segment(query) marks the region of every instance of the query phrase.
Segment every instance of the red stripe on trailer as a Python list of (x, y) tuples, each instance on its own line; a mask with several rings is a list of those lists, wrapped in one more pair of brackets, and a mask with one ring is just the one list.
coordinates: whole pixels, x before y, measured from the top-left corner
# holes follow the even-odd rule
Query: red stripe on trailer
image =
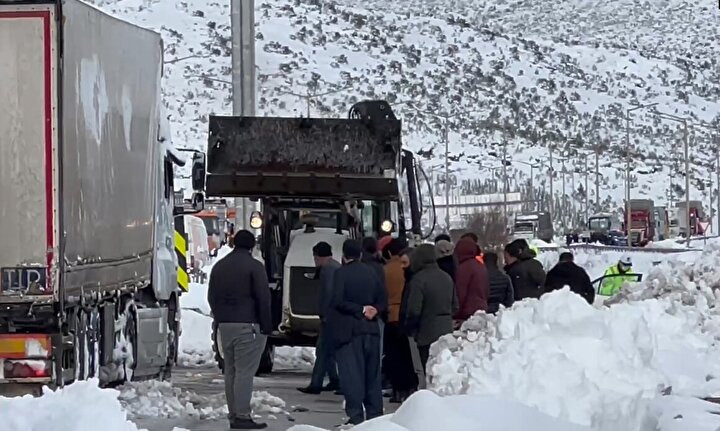
[(0, 19), (6, 18), (13, 19), (24, 18), (41, 19), (43, 23), (44, 61), (44, 89), (45, 103), (44, 110), (45, 122), (45, 183), (46, 205), (46, 236), (48, 275), (47, 273), (48, 286), (52, 283), (51, 277), (52, 273), (51, 268), (53, 257), (54, 238), (53, 191), (53, 166), (52, 125), (52, 60), (51, 37), (51, 11), (14, 11), (0, 12)]

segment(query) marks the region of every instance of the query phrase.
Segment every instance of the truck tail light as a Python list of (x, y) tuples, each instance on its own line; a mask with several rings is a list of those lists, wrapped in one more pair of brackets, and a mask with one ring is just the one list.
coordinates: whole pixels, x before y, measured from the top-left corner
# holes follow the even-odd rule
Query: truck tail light
[(51, 352), (51, 343), (49, 335), (41, 334), (0, 334), (0, 359), (45, 359), (50, 358)]
[(7, 379), (45, 378), (52, 377), (52, 363), (48, 360), (13, 360), (7, 359), (2, 361), (2, 378)]

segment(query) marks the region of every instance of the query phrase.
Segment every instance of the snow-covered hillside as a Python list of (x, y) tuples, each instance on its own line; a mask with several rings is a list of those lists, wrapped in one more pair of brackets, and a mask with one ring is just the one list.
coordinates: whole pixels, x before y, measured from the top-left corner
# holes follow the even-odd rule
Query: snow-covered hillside
[[(531, 169), (520, 161), (540, 161), (546, 166), (535, 170), (535, 187), (549, 192), (548, 150), (567, 155), (567, 193), (571, 195), (571, 172), (575, 172), (575, 201), (581, 207), (584, 163), (581, 153), (600, 152), (601, 200), (606, 209), (616, 209), (624, 199), (625, 109), (634, 104), (657, 103), (660, 111), (719, 125), (718, 97), (720, 93), (717, 38), (720, 15), (714, 4), (676, 0), (641, 1), (637, 0), (535, 0), (411, 0), (350, 2), (346, 0), (256, 0), (258, 92), (259, 115), (297, 116), (307, 114), (307, 98), (291, 94), (312, 95), (309, 106), (312, 116), (345, 116), (351, 104), (361, 99), (387, 98), (404, 122), (404, 143), (428, 158), (428, 168), (443, 164), (443, 120), (427, 112), (457, 114), (448, 124), (453, 175), (458, 179), (486, 179), (499, 175), (502, 153), (502, 143), (506, 141), (513, 189), (526, 183)], [(204, 148), (207, 115), (231, 112), (229, 1), (94, 0), (98, 6), (125, 19), (162, 31), (166, 50), (165, 99), (170, 112), (177, 146)], [(648, 109), (632, 113), (629, 150), (633, 168), (633, 197), (648, 197), (666, 203), (672, 175), (676, 200), (684, 197), (681, 133), (678, 124), (652, 116)], [(708, 171), (715, 158), (715, 145), (708, 130), (698, 127), (690, 129), (693, 163), (692, 198), (709, 203)], [(555, 162), (555, 198), (562, 191), (560, 163)], [(594, 174), (590, 179), (590, 200), (594, 202)]]

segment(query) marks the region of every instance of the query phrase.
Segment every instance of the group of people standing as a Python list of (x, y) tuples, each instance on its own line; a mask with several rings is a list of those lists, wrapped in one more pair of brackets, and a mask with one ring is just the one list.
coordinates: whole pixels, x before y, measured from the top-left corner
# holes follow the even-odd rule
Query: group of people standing
[[(332, 390), (344, 395), (346, 412), (350, 424), (358, 424), (383, 414), (383, 373), (389, 382), (391, 402), (401, 403), (425, 383), (425, 372), (430, 354), (430, 346), (442, 336), (450, 333), (478, 311), (493, 313), (525, 298), (538, 298), (545, 292), (568, 286), (592, 304), (594, 291), (586, 272), (573, 263), (572, 254), (564, 252), (557, 266), (547, 274), (526, 241), (518, 238), (505, 246), (503, 255), (504, 267), (500, 269), (498, 255), (492, 252), (483, 253), (476, 235), (468, 232), (455, 245), (447, 235), (437, 236), (434, 244), (422, 244), (412, 249), (404, 238), (366, 238), (361, 242), (349, 238), (342, 246), (342, 263), (334, 260), (332, 247), (326, 242), (318, 242), (312, 250), (320, 286), (319, 311), (321, 322), (316, 351), (316, 360), (309, 386), (298, 389), (310, 395)], [(225, 363), (225, 385), (231, 429), (261, 429), (266, 425), (255, 422), (249, 413), (253, 378), (271, 328), (270, 294), (264, 266), (250, 255), (255, 245), (255, 236), (248, 231), (240, 231), (234, 237), (234, 251), (215, 264), (210, 276), (208, 300), (219, 331)]]

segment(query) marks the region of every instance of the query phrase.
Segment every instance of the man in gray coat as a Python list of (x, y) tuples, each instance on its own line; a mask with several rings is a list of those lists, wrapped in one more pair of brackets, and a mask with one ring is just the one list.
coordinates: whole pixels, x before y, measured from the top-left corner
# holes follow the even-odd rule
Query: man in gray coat
[(406, 322), (406, 329), (416, 340), (422, 363), (423, 369), (427, 367), (430, 345), (442, 336), (453, 332), (453, 316), (458, 308), (458, 302), (455, 292), (453, 280), (447, 273), (440, 269), (436, 261), (435, 246), (428, 244), (422, 244), (410, 256), (410, 261), (412, 276), (409, 286), (409, 291)]
[(251, 232), (244, 230), (238, 232), (234, 238), (234, 250), (215, 264), (210, 276), (208, 292), (208, 301), (215, 321), (218, 325), (224, 361), (225, 388), (231, 429), (264, 429), (268, 425), (252, 420), (250, 404), (254, 377), (266, 344), (267, 336), (271, 331), (271, 316), (270, 293), (264, 266), (252, 257), (251, 251), (255, 246), (255, 237)]
[[(324, 391), (336, 391), (340, 389), (339, 380), (335, 356), (335, 350), (327, 334), (326, 319), (333, 293), (333, 278), (335, 270), (342, 266), (332, 256), (332, 247), (326, 242), (320, 242), (313, 247), (313, 255), (317, 269), (317, 278), (319, 279), (321, 292), (320, 296), (319, 313), (321, 321), (321, 325), (316, 344), (316, 360), (314, 364), (310, 385), (306, 387), (298, 388), (300, 392), (311, 394), (319, 394)], [(323, 386), (325, 375), (329, 378), (328, 386)]]

